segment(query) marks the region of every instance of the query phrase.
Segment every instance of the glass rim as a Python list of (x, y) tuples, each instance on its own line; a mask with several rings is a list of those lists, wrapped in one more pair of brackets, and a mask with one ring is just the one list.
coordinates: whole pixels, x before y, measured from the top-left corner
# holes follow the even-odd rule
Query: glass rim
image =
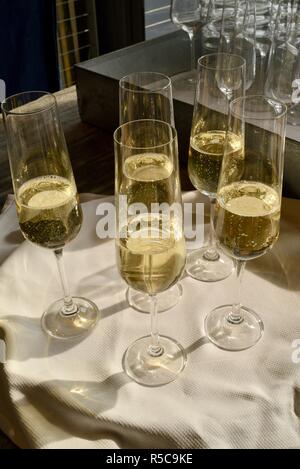
[[(176, 128), (172, 126), (167, 122), (155, 119), (141, 119), (127, 122), (121, 125), (115, 130), (113, 135), (114, 143), (120, 146), (120, 147), (135, 150), (151, 150), (163, 147), (172, 144), (176, 141), (177, 137), (177, 133)], [(164, 143), (161, 143), (157, 145), (144, 147), (128, 145), (121, 142), (117, 137), (118, 132), (120, 132), (124, 127), (128, 127), (132, 124), (140, 123), (144, 123), (147, 122), (153, 122), (157, 123), (162, 124), (172, 130), (172, 136), (169, 140)]]
[[(269, 119), (275, 120), (279, 120), (287, 114), (287, 107), (284, 103), (279, 100), (274, 99), (269, 97), (265, 95), (261, 95), (249, 95), (241, 97), (236, 98), (230, 102), (229, 108), (230, 110), (230, 114), (241, 119), (254, 120), (258, 121), (271, 120)], [(246, 114), (244, 108), (242, 113), (234, 111), (234, 105), (240, 102), (249, 102), (256, 99), (259, 99), (264, 102), (277, 104), (281, 106), (283, 110), (279, 114), (275, 114), (271, 117), (261, 117), (257, 116), (257, 115), (253, 117)]]
[[(42, 113), (56, 107), (57, 101), (55, 97), (52, 93), (45, 91), (28, 91), (24, 92), (20, 92), (5, 98), (1, 104), (1, 108), (5, 116), (6, 115), (12, 115), (21, 116), (37, 114)], [(41, 98), (47, 96), (53, 101), (41, 109), (34, 110), (21, 112), (16, 111), (20, 106), (9, 110), (4, 107), (11, 101), (22, 96), (29, 96), (34, 95)], [(30, 104), (36, 100), (32, 100), (22, 105)]]
[[(126, 75), (119, 80), (119, 87), (127, 91), (133, 91), (136, 93), (154, 93), (165, 90), (172, 87), (172, 82), (170, 77), (162, 73), (158, 72), (142, 71), (144, 72), (133, 72), (129, 74)], [(158, 76), (167, 81), (165, 85), (160, 87), (155, 90), (150, 90), (144, 89), (138, 90), (134, 90), (125, 84), (125, 80), (136, 75), (149, 75), (147, 74), (152, 75), (159, 77)]]
[[(223, 70), (236, 70), (242, 68), (246, 68), (246, 61), (242, 56), (235, 54), (231, 54), (223, 52), (219, 52), (215, 53), (212, 53), (201, 56), (198, 60), (198, 66), (200, 66), (208, 70), (218, 70), (216, 69)], [(216, 57), (218, 56), (231, 57), (233, 57), (240, 60), (240, 64), (235, 66), (224, 66), (224, 67), (208, 65), (202, 63), (202, 59)]]

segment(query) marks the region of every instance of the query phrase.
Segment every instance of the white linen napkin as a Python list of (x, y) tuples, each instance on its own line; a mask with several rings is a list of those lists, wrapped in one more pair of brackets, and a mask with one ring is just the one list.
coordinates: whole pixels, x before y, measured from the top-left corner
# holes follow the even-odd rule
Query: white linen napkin
[[(300, 447), (300, 365), (297, 361), (297, 349), (291, 346), (300, 336), (300, 221), (299, 217), (300, 201), (285, 200), (283, 207), (282, 232), (276, 247), (263, 258), (249, 262), (243, 281), (243, 303), (257, 311), (265, 323), (265, 336), (255, 347), (247, 351), (233, 353), (220, 350), (208, 342), (203, 333), (204, 317), (213, 307), (235, 301), (236, 284), (233, 276), (221, 282), (205, 284), (186, 277), (182, 280), (184, 292), (182, 300), (174, 309), (160, 314), (160, 332), (176, 339), (185, 347), (188, 354), (188, 366), (175, 382), (161, 388), (145, 388), (131, 381), (123, 372), (121, 362), (127, 345), (149, 332), (149, 315), (136, 312), (127, 305), (125, 298), (126, 286), (120, 278), (115, 263), (114, 240), (99, 241), (95, 232), (97, 199), (83, 203), (84, 223), (79, 236), (65, 251), (65, 263), (72, 292), (92, 299), (101, 308), (101, 320), (91, 334), (80, 342), (60, 342), (48, 338), (40, 329), (40, 319), (44, 309), (54, 300), (62, 296), (53, 253), (21, 241), (14, 206), (10, 207), (0, 218), (1, 251), (0, 284), (0, 337), (6, 342), (7, 362), (0, 366), (0, 427), (21, 448), (277, 448)], [(186, 194), (187, 201), (195, 194)]]

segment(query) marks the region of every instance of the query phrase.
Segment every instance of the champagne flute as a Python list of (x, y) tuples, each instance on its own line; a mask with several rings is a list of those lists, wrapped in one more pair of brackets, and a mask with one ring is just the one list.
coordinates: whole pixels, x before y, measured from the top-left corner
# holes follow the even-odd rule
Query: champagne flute
[(207, 6), (205, 0), (172, 0), (171, 5), (171, 19), (174, 24), (180, 26), (189, 36), (191, 48), (191, 70), (192, 76), (188, 81), (196, 82), (195, 78), (196, 70), (196, 56), (195, 39), (196, 35), (202, 26), (205, 20), (207, 12)]
[(276, 13), (278, 0), (271, 0), (268, 2), (261, 1), (256, 0), (256, 49), (257, 53), (256, 62), (256, 67), (255, 82), (250, 94), (260, 94), (264, 93), (267, 70), (274, 32)]
[[(250, 348), (260, 339), (263, 331), (263, 324), (259, 316), (252, 310), (242, 305), (240, 299), (240, 282), (246, 261), (260, 257), (271, 249), (278, 237), (279, 232), (284, 156), (286, 120), (286, 106), (281, 102), (262, 96), (250, 96), (234, 100), (230, 105), (229, 126), (217, 196), (215, 229), (219, 247), (235, 261), (237, 280), (237, 299), (235, 304), (218, 307), (206, 316), (205, 327), (207, 336), (214, 344), (223, 349), (235, 351)], [(230, 141), (233, 134), (240, 142), (238, 153), (232, 153)]]
[(59, 118), (56, 100), (53, 95), (41, 92), (27, 92), (7, 98), (2, 104), (11, 172), (20, 227), (25, 238), (31, 242), (45, 248), (51, 249), (56, 257), (64, 298), (55, 302), (47, 309), (42, 318), (42, 328), (51, 336), (58, 339), (72, 339), (81, 337), (93, 328), (99, 319), (99, 312), (97, 306), (90, 300), (78, 297), (72, 298), (70, 294), (66, 275), (63, 263), (63, 247), (75, 238), (80, 230), (82, 222), (82, 214), (72, 169), (61, 124)]
[(221, 24), (220, 41), (218, 52), (233, 54), (244, 58), (246, 63), (246, 70), (245, 89), (248, 90), (254, 82), (256, 70), (256, 1), (252, 2), (251, 0), (246, 0), (244, 9), (242, 9), (240, 3), (235, 0), (235, 5), (234, 16), (226, 16), (226, 4), (224, 0)]
[[(117, 129), (114, 135), (115, 148), (116, 182), (115, 188), (117, 217), (117, 228), (116, 249), (119, 272), (128, 285), (148, 295), (151, 303), (151, 335), (139, 339), (129, 346), (124, 356), (123, 363), (125, 372), (135, 381), (146, 386), (159, 386), (174, 380), (186, 365), (186, 355), (181, 345), (168, 337), (159, 335), (157, 321), (157, 294), (166, 290), (178, 281), (184, 269), (186, 255), (183, 229), (181, 195), (179, 177), (177, 139), (176, 130), (165, 122), (154, 120), (140, 120), (126, 123)], [(124, 207), (124, 197), (127, 201)]]
[(205, 25), (201, 31), (202, 38), (201, 39), (203, 55), (219, 52), (227, 53), (231, 53), (230, 45), (232, 44), (232, 40), (240, 23), (240, 16), (241, 6), (239, 0), (226, 1), (222, 0), (212, 0), (209, 8), (208, 9), (207, 20)]
[(119, 81), (119, 121), (120, 125), (132, 121), (143, 119), (151, 119), (160, 120), (168, 123), (172, 126), (175, 127), (173, 101), (172, 84), (171, 79), (167, 76), (161, 73), (144, 71), (146, 72), (135, 72), (125, 76)]
[[(174, 113), (172, 89), (172, 83), (169, 77), (160, 73), (152, 72), (135, 72), (122, 78), (119, 83), (119, 120), (121, 125), (131, 121), (146, 119), (151, 119), (163, 121), (168, 123), (174, 127)], [(181, 284), (177, 283), (171, 288), (157, 295), (158, 305), (157, 307), (159, 312), (165, 311), (174, 307), (180, 301), (183, 292)], [(151, 308), (151, 302), (148, 295), (133, 288), (129, 287), (127, 291), (126, 296), (130, 306), (139, 311), (149, 313)]]
[(288, 106), (287, 123), (296, 126), (300, 124), (300, 111), (299, 100), (300, 78), (300, 61), (299, 44), (300, 22), (300, 4), (294, 5), (292, 1), (286, 4), (281, 3), (279, 7), (276, 22), (276, 26), (270, 56), (267, 78), (265, 85), (265, 94), (283, 102)]
[(254, 82), (256, 73), (256, 1), (246, 0), (245, 11), (242, 23), (235, 36), (235, 38), (231, 53), (238, 55), (244, 58), (246, 62), (246, 68), (245, 89), (247, 90), (251, 87)]
[[(189, 253), (187, 261), (187, 273), (195, 279), (208, 282), (221, 280), (232, 274), (233, 264), (231, 260), (216, 248), (213, 225), (214, 207), (223, 155), (224, 145), (228, 122), (228, 108), (230, 100), (244, 95), (245, 73), (245, 60), (238, 56), (218, 53), (204, 56), (199, 59), (198, 66), (198, 79), (191, 134), (188, 166), (189, 176), (193, 186), (210, 199), (210, 230), (209, 245)], [(230, 134), (230, 146), (233, 154), (238, 154), (240, 150), (240, 142), (234, 134)]]

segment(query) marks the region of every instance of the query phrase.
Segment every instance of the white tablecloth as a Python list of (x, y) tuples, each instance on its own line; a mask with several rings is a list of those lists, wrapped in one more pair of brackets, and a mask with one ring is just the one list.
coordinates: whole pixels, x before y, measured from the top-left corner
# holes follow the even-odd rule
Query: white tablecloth
[(265, 336), (255, 347), (247, 351), (233, 353), (222, 351), (208, 342), (203, 333), (203, 321), (206, 313), (216, 306), (235, 300), (235, 280), (233, 276), (222, 282), (207, 284), (185, 277), (182, 281), (184, 292), (181, 302), (173, 309), (160, 315), (160, 331), (181, 341), (188, 354), (188, 366), (175, 382), (160, 388), (145, 388), (131, 381), (123, 372), (121, 362), (124, 351), (132, 341), (148, 332), (148, 317), (129, 308), (125, 300), (126, 287), (117, 273), (113, 241), (100, 241), (95, 234), (97, 200), (83, 203), (84, 225), (78, 238), (65, 250), (65, 261), (72, 292), (93, 299), (101, 309), (102, 318), (91, 334), (80, 342), (64, 343), (47, 338), (40, 328), (41, 313), (48, 304), (62, 295), (53, 254), (22, 241), (13, 205), (0, 218), (0, 337), (6, 341), (7, 363), (0, 366), (0, 427), (18, 446), (26, 448), (286, 448), (300, 447), (300, 364), (292, 361), (293, 341), (300, 338), (300, 201), (285, 200), (283, 205), (282, 232), (276, 247), (264, 257), (248, 264), (243, 283), (243, 302), (261, 315), (265, 325)]

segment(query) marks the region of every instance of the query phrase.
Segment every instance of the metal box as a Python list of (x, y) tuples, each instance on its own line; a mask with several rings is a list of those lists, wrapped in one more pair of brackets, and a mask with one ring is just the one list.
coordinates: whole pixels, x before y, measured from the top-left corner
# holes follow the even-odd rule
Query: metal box
[[(80, 116), (82, 120), (112, 132), (119, 126), (119, 101), (118, 96), (119, 90), (118, 83), (121, 78), (129, 73), (141, 71), (153, 71), (163, 73), (172, 77), (174, 102), (175, 123), (178, 134), (179, 148), (179, 158), (181, 166), (186, 168), (194, 99), (194, 90), (177, 85), (184, 80), (184, 74), (190, 67), (190, 42), (187, 34), (180, 30), (173, 33), (110, 53), (82, 63), (76, 66), (76, 81)], [(291, 197), (300, 198), (300, 127), (287, 126), (287, 134), (285, 163), (284, 194)], [(198, 40), (196, 51), (199, 57), (201, 48)]]

